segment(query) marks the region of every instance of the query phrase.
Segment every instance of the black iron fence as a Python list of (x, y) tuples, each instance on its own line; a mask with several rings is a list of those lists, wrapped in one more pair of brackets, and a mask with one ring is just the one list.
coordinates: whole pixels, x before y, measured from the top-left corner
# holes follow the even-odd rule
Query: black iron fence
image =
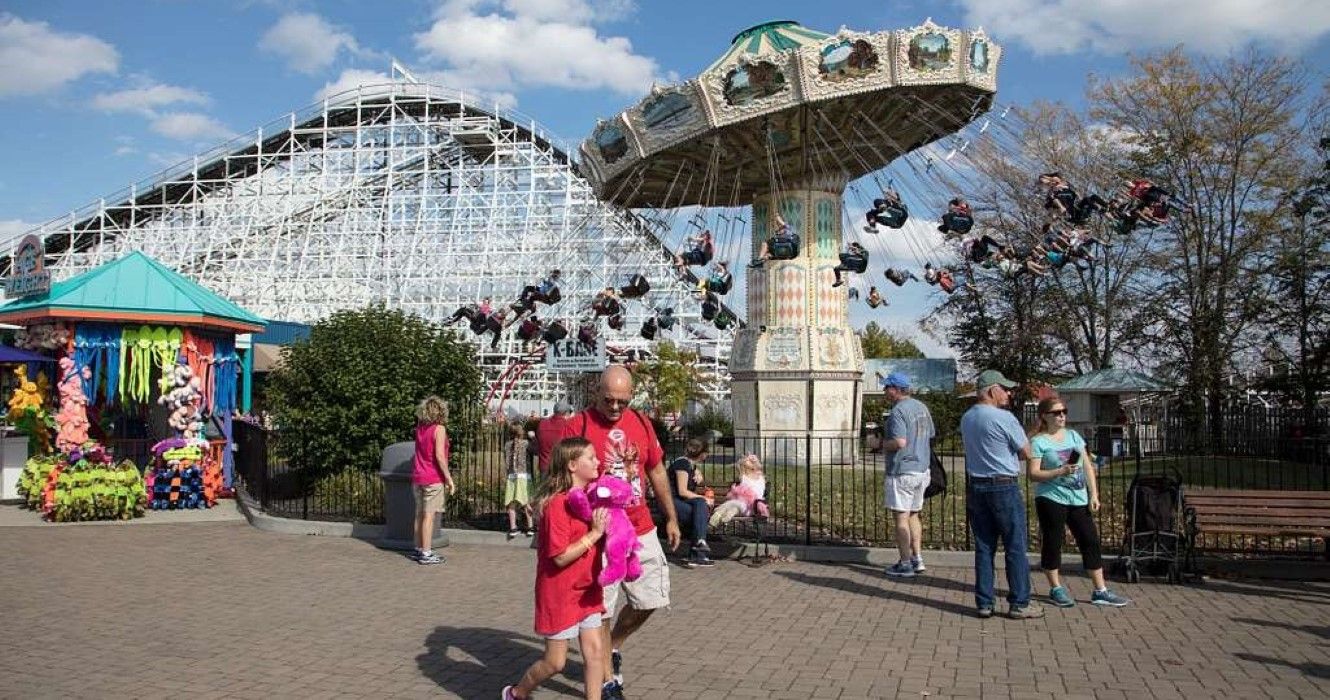
[[(856, 438), (806, 437), (757, 439), (725, 436), (715, 440), (702, 468), (707, 484), (721, 488), (737, 477), (736, 462), (745, 453), (756, 453), (763, 462), (772, 517), (765, 534), (774, 541), (807, 544), (893, 546), (893, 525), (883, 503), (884, 459), (873, 434)], [(1087, 435), (1096, 460), (1101, 506), (1096, 516), (1106, 552), (1118, 551), (1125, 533), (1128, 488), (1135, 475), (1169, 474), (1180, 481), (1185, 493), (1198, 489), (1330, 490), (1330, 439), (1252, 431), (1228, 442), (1226, 454), (1198, 448), (1199, 440), (1179, 441), (1175, 428), (1142, 426), (1111, 433), (1106, 441)], [(312, 472), (290, 468), (275, 448), (278, 435), (237, 422), (237, 469), (248, 491), (269, 514), (285, 517), (382, 523), (382, 486), (376, 467)], [(508, 522), (503, 496), (507, 476), (502, 455), (507, 432), (502, 424), (483, 425), (464, 444), (454, 446), (452, 470), (458, 486), (443, 518), (446, 526), (506, 531)], [(959, 442), (949, 438), (940, 452), (949, 483), (947, 491), (927, 501), (923, 512), (925, 548), (960, 550), (973, 548), (965, 510), (965, 471)], [(1306, 538), (1220, 536), (1205, 538), (1200, 544), (1209, 551), (1308, 554), (1321, 551), (1322, 543)], [(1031, 548), (1039, 547), (1039, 533), (1032, 505), (1033, 489), (1025, 479)], [(665, 441), (667, 462), (683, 454), (683, 440)], [(535, 475), (534, 459), (526, 467)]]

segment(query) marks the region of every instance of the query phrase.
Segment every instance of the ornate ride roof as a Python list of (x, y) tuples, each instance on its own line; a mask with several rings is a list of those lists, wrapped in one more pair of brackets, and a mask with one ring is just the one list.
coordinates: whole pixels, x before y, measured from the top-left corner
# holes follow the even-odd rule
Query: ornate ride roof
[(831, 36), (788, 21), (768, 22), (739, 33), (726, 53), (696, 78), (676, 85), (656, 86), (642, 101), (599, 125), (581, 145), (581, 169), (606, 201), (629, 207), (671, 208), (688, 205), (733, 205), (792, 180), (826, 179), (831, 187), (883, 167), (902, 154), (954, 132), (988, 109), (996, 89), (996, 71), (1002, 50), (980, 30), (970, 32), (937, 26), (931, 20), (911, 29), (866, 33), (843, 28)]

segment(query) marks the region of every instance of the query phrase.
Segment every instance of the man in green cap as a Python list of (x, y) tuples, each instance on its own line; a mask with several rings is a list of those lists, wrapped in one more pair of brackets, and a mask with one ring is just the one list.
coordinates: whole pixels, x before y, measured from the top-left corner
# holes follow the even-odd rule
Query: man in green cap
[(1030, 457), (1029, 441), (1019, 421), (1007, 408), (1011, 399), (1009, 390), (1017, 385), (995, 370), (984, 370), (976, 381), (977, 403), (963, 415), (960, 426), (965, 450), (967, 478), (966, 509), (975, 541), (976, 603), (979, 617), (986, 618), (993, 616), (995, 604), (995, 556), (999, 538), (1005, 549), (1006, 576), (1009, 588), (1009, 616), (1014, 619), (1042, 618), (1044, 611), (1039, 604), (1031, 601), (1031, 587), (1027, 554), (1027, 522), (1023, 496), (1019, 484), (1020, 468)]

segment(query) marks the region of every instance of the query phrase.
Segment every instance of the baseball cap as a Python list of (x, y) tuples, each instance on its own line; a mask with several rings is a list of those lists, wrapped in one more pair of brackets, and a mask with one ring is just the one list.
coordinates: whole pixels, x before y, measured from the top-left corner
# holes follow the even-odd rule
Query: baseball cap
[(995, 384), (1008, 388), (1012, 388), (1018, 385), (1007, 378), (999, 371), (990, 369), (980, 373), (976, 382), (976, 389), (981, 390)]
[(881, 384), (883, 388), (896, 388), (908, 390), (911, 387), (909, 378), (901, 372), (892, 372), (881, 380)]
[(554, 413), (559, 414), (570, 413), (574, 411), (574, 410), (571, 404), (565, 401), (560, 401), (555, 404), (554, 409)]

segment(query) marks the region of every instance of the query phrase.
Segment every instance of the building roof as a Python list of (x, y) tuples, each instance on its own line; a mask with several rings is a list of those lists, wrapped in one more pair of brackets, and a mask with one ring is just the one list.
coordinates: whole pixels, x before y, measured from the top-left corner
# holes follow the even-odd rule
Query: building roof
[(1058, 392), (1119, 393), (1170, 391), (1172, 386), (1144, 374), (1130, 370), (1114, 368), (1106, 368), (1087, 373), (1069, 380), (1057, 386)]
[(260, 332), (266, 327), (266, 321), (138, 251), (134, 251), (121, 258), (65, 280), (53, 283), (49, 293), (11, 301), (0, 307), (0, 322), (25, 323), (49, 319), (92, 320), (166, 324), (207, 327), (235, 332)]
[(743, 55), (762, 56), (769, 56), (827, 39), (830, 35), (803, 27), (797, 22), (789, 20), (781, 20), (762, 23), (745, 30), (735, 36), (729, 49), (706, 70), (709, 71), (736, 63)]

